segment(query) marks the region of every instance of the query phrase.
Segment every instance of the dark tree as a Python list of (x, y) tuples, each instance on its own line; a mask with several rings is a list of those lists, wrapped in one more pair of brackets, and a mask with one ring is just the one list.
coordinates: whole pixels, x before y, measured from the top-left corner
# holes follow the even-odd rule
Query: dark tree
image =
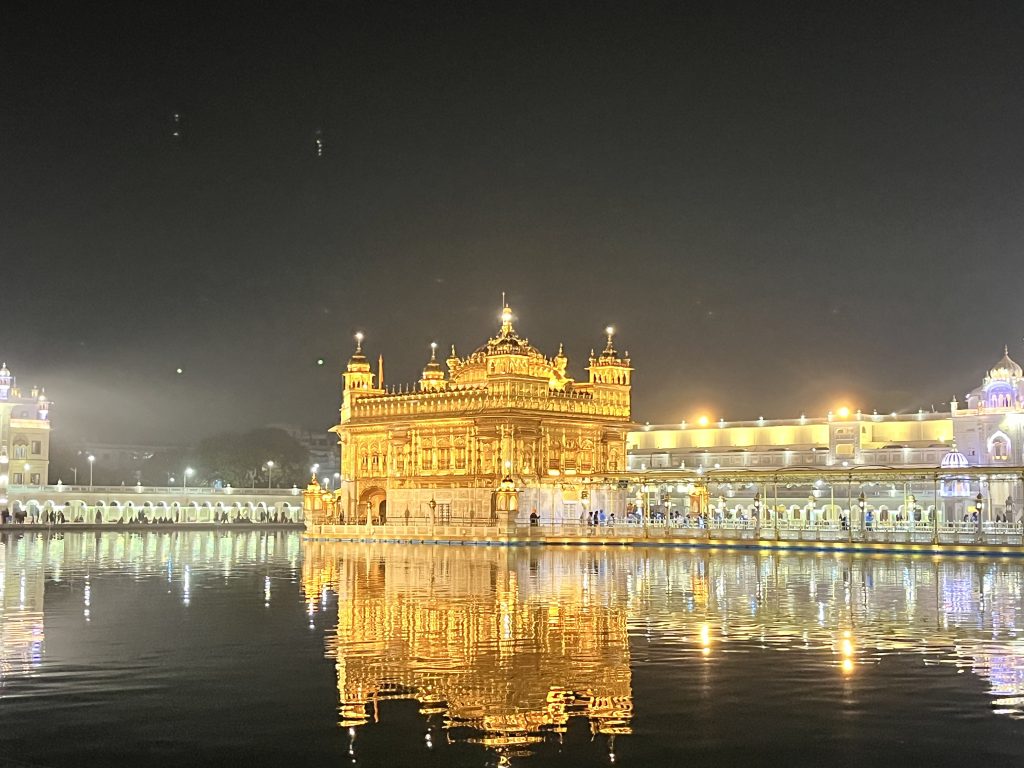
[[(222, 433), (203, 440), (196, 451), (196, 474), (208, 483), (217, 481), (237, 487), (266, 486), (269, 480), (274, 487), (286, 487), (304, 482), (309, 463), (309, 451), (286, 432), (277, 428), (260, 428), (241, 433)], [(268, 466), (269, 461), (273, 462), (272, 471)]]

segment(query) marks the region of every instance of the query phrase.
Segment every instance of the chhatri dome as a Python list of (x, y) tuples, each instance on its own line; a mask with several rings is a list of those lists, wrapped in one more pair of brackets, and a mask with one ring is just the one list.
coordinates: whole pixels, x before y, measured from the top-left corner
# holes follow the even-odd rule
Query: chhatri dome
[(940, 466), (944, 469), (958, 469), (968, 467), (968, 461), (965, 455), (959, 451), (955, 441), (951, 444), (951, 448), (942, 459)]
[(1004, 380), (1024, 377), (1024, 371), (1021, 366), (1011, 359), (1008, 354), (1008, 347), (1004, 346), (1004, 355), (1000, 361), (989, 371), (989, 378)]

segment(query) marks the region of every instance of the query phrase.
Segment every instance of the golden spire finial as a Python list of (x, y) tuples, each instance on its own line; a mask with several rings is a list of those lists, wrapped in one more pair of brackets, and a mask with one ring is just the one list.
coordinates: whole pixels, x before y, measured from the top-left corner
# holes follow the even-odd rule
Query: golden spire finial
[(355, 339), (357, 343), (356, 352), (361, 354), (362, 350), (361, 345), (364, 338), (364, 334), (360, 331), (355, 333)]
[(512, 325), (513, 315), (511, 308), (507, 304), (505, 292), (502, 292), (502, 309), (500, 317), (501, 321), (502, 321), (501, 332), (503, 336), (507, 336), (513, 333), (513, 329)]
[(607, 335), (607, 342), (606, 347), (604, 351), (606, 353), (614, 353), (613, 340), (615, 330), (613, 326), (610, 325), (606, 327), (605, 332)]
[(437, 342), (430, 342), (431, 351), (431, 355), (430, 362), (436, 362), (436, 358)]

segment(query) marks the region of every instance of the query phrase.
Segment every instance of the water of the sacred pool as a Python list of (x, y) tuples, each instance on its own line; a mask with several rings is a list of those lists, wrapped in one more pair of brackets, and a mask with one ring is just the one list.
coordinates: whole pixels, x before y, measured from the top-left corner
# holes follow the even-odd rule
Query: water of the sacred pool
[(300, 534), (228, 529), (204, 532), (5, 534), (0, 539), (0, 765), (37, 766), (497, 766), (670, 765), (759, 766), (910, 766), (1019, 765), (1024, 755), (1024, 641), (1021, 637), (1024, 560), (636, 548), (504, 547), (303, 542)]

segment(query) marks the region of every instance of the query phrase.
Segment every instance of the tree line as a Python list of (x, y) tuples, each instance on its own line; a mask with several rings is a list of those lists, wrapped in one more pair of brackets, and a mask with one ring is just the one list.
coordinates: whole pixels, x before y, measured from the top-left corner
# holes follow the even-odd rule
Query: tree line
[[(133, 458), (119, 454), (119, 460), (97, 458), (92, 467), (93, 485), (109, 485), (180, 486), (187, 467), (194, 471), (188, 478), (188, 485), (195, 487), (210, 487), (218, 483), (235, 487), (267, 487), (269, 481), (275, 487), (302, 486), (308, 479), (310, 456), (308, 450), (296, 439), (280, 428), (267, 427), (240, 432), (224, 432), (204, 439), (193, 447), (173, 447)], [(56, 441), (51, 444), (49, 482), (84, 485), (89, 483), (90, 471), (87, 448), (63, 445)]]

